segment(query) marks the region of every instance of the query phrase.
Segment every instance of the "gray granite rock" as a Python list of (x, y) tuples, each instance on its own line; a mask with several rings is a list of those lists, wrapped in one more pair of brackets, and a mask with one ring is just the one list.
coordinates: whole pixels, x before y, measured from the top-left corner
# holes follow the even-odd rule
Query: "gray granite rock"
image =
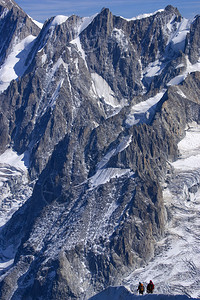
[[(37, 36), (27, 58), (28, 67), (23, 77), (11, 82), (7, 90), (0, 94), (1, 106), (0, 110), (1, 154), (10, 145), (18, 154), (29, 153), (29, 179), (34, 187), (32, 195), (16, 212), (0, 231), (0, 243), (4, 250), (14, 244), (13, 257), (14, 261), (10, 268), (2, 271), (0, 287), (1, 299), (87, 299), (111, 285), (118, 285), (129, 272), (148, 263), (154, 256), (155, 245), (163, 237), (166, 220), (166, 215), (161, 186), (169, 171), (167, 162), (176, 160), (179, 154), (177, 144), (184, 137), (186, 124), (193, 121), (198, 123), (200, 114), (200, 79), (199, 72), (191, 73), (178, 85), (168, 85), (169, 81), (182, 73), (187, 67), (187, 54), (192, 64), (196, 62), (199, 53), (198, 34), (198, 17), (192, 24), (185, 42), (185, 48), (174, 49), (168, 45), (169, 36), (177, 30), (182, 18), (176, 7), (168, 6), (164, 10), (146, 18), (129, 21), (115, 16), (107, 9), (103, 9), (81, 33), (80, 30), (84, 20), (73, 15), (61, 24), (53, 25), (53, 18), (46, 21), (41, 31), (31, 23), (25, 23), (26, 30), (21, 35), (26, 36), (33, 30)], [(159, 92), (163, 94), (149, 118), (146, 111), (146, 121), (127, 126), (126, 121), (134, 105), (156, 96)], [(162, 67), (153, 76), (146, 76), (145, 69), (157, 60)], [(20, 24), (23, 11), (14, 5), (14, 17)], [(171, 24), (172, 31), (167, 32), (167, 24)]]

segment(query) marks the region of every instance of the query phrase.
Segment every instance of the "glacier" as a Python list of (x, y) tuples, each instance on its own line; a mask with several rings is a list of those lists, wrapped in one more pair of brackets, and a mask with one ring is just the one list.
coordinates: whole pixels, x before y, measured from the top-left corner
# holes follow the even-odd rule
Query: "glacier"
[(174, 172), (170, 180), (169, 184), (165, 184), (163, 194), (166, 210), (166, 214), (170, 214), (170, 219), (167, 223), (165, 235), (164, 239), (158, 242), (157, 254), (149, 264), (140, 269), (135, 270), (127, 279), (122, 282), (129, 290), (135, 290), (134, 283), (141, 281), (147, 283), (151, 278), (156, 285), (155, 294), (164, 294), (179, 293), (187, 295), (188, 297), (199, 298), (200, 294), (200, 287), (199, 283), (200, 277), (200, 242), (199, 238), (200, 234), (200, 154), (200, 125), (193, 122), (185, 129), (186, 133), (185, 137), (179, 142), (178, 146), (180, 153), (179, 159), (170, 164), (174, 168)]

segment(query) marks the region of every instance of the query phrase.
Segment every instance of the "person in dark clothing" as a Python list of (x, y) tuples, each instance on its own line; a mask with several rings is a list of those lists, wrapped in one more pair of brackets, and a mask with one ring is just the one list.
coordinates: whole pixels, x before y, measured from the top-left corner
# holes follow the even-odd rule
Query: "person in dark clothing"
[(140, 282), (139, 281), (138, 289), (137, 289), (139, 292), (139, 294), (143, 295), (144, 291), (144, 285)]
[(147, 293), (153, 293), (154, 288), (154, 284), (153, 283), (151, 279), (147, 286)]

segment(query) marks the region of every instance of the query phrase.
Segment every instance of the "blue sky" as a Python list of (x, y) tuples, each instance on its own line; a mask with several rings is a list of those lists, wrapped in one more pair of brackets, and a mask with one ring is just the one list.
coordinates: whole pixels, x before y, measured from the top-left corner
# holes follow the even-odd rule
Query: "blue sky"
[(69, 16), (73, 14), (81, 16), (90, 16), (101, 11), (102, 8), (105, 7), (109, 8), (114, 15), (118, 15), (122, 16), (126, 18), (131, 18), (144, 13), (151, 13), (157, 10), (165, 7), (170, 4), (178, 8), (183, 17), (189, 18), (193, 18), (196, 14), (200, 14), (200, 0), (173, 0), (169, 1), (163, 0), (148, 0), (144, 1), (138, 0), (110, 0), (106, 1), (102, 0), (36, 0), (32, 1), (28, 0), (15, 0), (16, 3), (28, 14), (34, 19), (38, 21), (43, 22), (47, 19), (53, 16), (58, 15), (64, 15)]

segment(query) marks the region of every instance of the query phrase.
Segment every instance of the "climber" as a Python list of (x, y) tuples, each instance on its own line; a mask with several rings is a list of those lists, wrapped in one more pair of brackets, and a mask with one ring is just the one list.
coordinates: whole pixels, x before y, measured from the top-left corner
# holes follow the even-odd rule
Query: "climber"
[(147, 293), (153, 293), (154, 288), (154, 284), (153, 283), (151, 279), (147, 286)]
[(144, 289), (144, 285), (140, 282), (139, 281), (138, 289), (136, 289), (140, 292), (138, 293), (143, 295)]

